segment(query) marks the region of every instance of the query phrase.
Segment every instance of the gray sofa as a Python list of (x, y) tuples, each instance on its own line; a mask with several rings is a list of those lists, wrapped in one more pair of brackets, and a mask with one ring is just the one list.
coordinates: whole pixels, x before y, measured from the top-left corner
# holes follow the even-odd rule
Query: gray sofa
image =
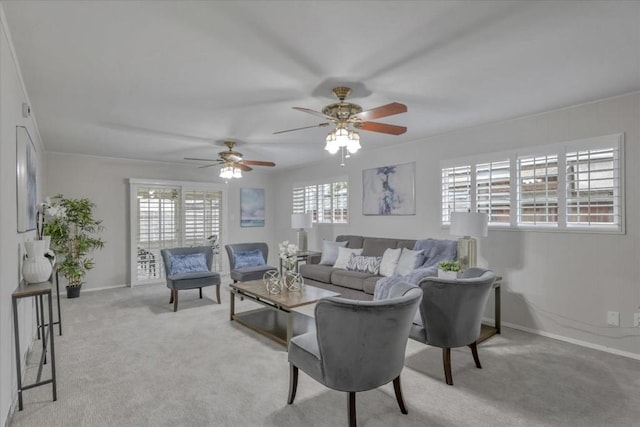
[[(319, 287), (340, 293), (342, 297), (363, 300), (372, 300), (376, 282), (383, 276), (335, 268), (331, 266), (319, 264), (321, 255), (315, 255), (308, 258), (306, 264), (300, 265), (299, 270), (306, 284)], [(381, 257), (387, 248), (402, 248), (413, 249), (417, 240), (368, 237), (349, 235), (341, 235), (336, 238), (337, 242), (347, 241), (347, 247), (352, 249), (359, 248), (363, 249), (362, 255)]]

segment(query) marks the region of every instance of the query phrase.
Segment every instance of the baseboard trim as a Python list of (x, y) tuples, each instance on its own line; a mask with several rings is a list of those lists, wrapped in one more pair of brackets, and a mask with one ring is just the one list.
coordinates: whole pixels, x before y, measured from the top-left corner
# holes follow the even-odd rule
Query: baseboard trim
[(613, 348), (567, 337), (535, 329), (525, 327), (515, 324), (507, 322), (502, 322), (502, 325), (514, 329), (553, 339), (577, 345), (579, 346), (597, 350), (612, 354), (621, 356), (636, 360), (640, 360), (640, 354), (638, 354), (620, 350)]

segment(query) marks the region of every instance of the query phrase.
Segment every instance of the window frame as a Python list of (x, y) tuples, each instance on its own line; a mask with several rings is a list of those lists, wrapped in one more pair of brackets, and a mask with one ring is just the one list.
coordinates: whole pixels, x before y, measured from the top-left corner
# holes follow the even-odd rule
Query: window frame
[[(477, 187), (477, 165), (498, 162), (510, 159), (510, 223), (489, 222), (489, 229), (523, 231), (568, 232), (614, 234), (626, 234), (625, 183), (625, 133), (617, 133), (550, 144), (546, 145), (492, 153), (487, 153), (477, 156), (442, 160), (440, 164), (440, 219), (442, 228), (449, 228), (449, 223), (444, 220), (445, 201), (443, 191), (443, 176), (445, 168), (463, 167), (468, 166), (471, 171), (471, 190), (469, 203), (473, 212), (477, 211), (478, 206)], [(569, 214), (567, 207), (568, 194), (567, 179), (567, 153), (603, 149), (614, 149), (613, 181), (613, 218), (619, 223), (609, 224), (577, 224), (568, 222)], [(519, 190), (520, 176), (519, 159), (530, 158), (557, 155), (557, 200), (558, 222), (536, 224), (519, 222), (520, 210)], [(618, 155), (615, 159), (616, 150)]]
[[(311, 181), (294, 183), (291, 190), (292, 204), (291, 202), (292, 213), (306, 213), (310, 211), (313, 213), (313, 224), (331, 224), (336, 225), (349, 224), (350, 213), (349, 198), (349, 181), (347, 176), (340, 176), (338, 177), (328, 178)], [(346, 187), (346, 195), (334, 194), (336, 184), (344, 184)], [(330, 187), (330, 204), (327, 210), (325, 198), (327, 185)], [(311, 192), (315, 193), (315, 201), (306, 200)], [(346, 220), (337, 222), (336, 217), (346, 217)], [(340, 213), (337, 212), (341, 205), (347, 207)], [(302, 202), (299, 198), (299, 194), (302, 194)], [(315, 186), (315, 191), (310, 188)], [(341, 201), (337, 200), (347, 198)], [(322, 217), (322, 221), (318, 220)]]

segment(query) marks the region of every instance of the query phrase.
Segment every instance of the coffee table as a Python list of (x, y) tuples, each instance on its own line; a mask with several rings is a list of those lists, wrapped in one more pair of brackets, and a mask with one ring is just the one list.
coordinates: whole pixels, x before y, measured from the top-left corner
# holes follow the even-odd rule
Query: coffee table
[[(341, 294), (312, 286), (305, 285), (301, 291), (289, 291), (285, 289), (279, 294), (271, 294), (267, 292), (265, 284), (262, 280), (256, 280), (230, 284), (230, 320), (235, 321), (287, 347), (289, 342), (292, 337), (306, 332), (312, 328), (314, 322), (313, 318), (296, 310), (315, 303), (322, 298), (337, 296)], [(235, 313), (235, 296), (261, 304), (264, 308)]]

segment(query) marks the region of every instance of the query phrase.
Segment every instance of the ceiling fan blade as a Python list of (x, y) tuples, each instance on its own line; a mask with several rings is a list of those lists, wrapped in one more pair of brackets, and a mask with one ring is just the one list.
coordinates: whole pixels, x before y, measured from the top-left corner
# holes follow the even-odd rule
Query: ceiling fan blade
[(201, 166), (197, 167), (199, 168), (207, 168), (212, 166), (216, 166), (220, 164), (219, 162), (217, 163)]
[(244, 160), (243, 159), (242, 164), (260, 166), (267, 166), (271, 167), (275, 166), (275, 163), (270, 161), (260, 161), (248, 160)]
[(408, 130), (406, 127), (387, 124), (375, 122), (364, 122), (360, 123), (355, 123), (353, 127), (367, 131), (383, 133), (395, 135), (399, 135), (404, 133)]
[(365, 121), (371, 120), (402, 113), (407, 112), (407, 106), (400, 103), (395, 102), (364, 111), (360, 113), (353, 115), (352, 118), (356, 118)]
[(310, 114), (330, 120), (336, 120), (336, 118), (328, 115), (325, 115), (324, 113), (306, 108), (300, 107), (292, 107), (293, 109)]
[(275, 132), (272, 134), (279, 134), (294, 131), (306, 129), (319, 127), (320, 128), (328, 126), (331, 123), (324, 122), (326, 123), (321, 123), (317, 125), (303, 127), (291, 129), (280, 131)]
[(253, 170), (252, 168), (242, 163), (234, 163), (234, 166), (246, 172)]
[(218, 162), (221, 160), (216, 159), (212, 159), (194, 158), (183, 158), (186, 160), (202, 161), (213, 162)]

